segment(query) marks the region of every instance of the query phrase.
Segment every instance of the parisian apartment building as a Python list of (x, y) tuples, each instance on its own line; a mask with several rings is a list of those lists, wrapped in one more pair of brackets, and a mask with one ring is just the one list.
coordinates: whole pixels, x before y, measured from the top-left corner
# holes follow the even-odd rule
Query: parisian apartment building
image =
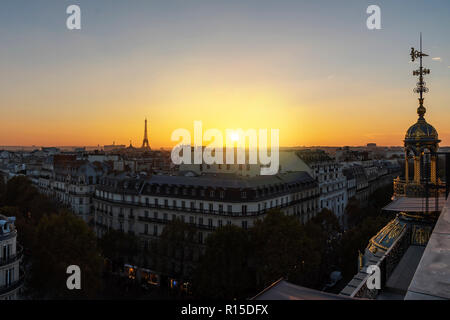
[(0, 300), (14, 300), (19, 297), (19, 293), (23, 285), (23, 273), (20, 266), (23, 252), (22, 247), (17, 242), (17, 231), (15, 227), (15, 217), (6, 217), (0, 214)]
[(343, 222), (343, 218), (348, 200), (348, 196), (347, 192), (348, 188), (347, 178), (343, 175), (342, 167), (338, 162), (328, 155), (325, 151), (316, 149), (305, 149), (297, 152), (298, 156), (311, 168), (313, 177), (318, 183), (320, 191), (319, 210), (321, 210), (325, 208), (332, 211), (338, 218), (340, 222)]
[(96, 189), (93, 201), (96, 233), (100, 237), (110, 229), (119, 230), (137, 235), (145, 242), (159, 236), (166, 224), (175, 219), (179, 219), (195, 227), (198, 232), (198, 242), (203, 243), (209, 233), (222, 226), (233, 225), (246, 229), (252, 227), (257, 219), (263, 219), (269, 210), (277, 208), (286, 214), (297, 217), (304, 224), (318, 213), (320, 192), (317, 182), (306, 172), (281, 173), (276, 175), (245, 177), (232, 174), (199, 174), (189, 171), (181, 172), (179, 176), (154, 175), (150, 177), (129, 177), (124, 174), (111, 174), (102, 178)]

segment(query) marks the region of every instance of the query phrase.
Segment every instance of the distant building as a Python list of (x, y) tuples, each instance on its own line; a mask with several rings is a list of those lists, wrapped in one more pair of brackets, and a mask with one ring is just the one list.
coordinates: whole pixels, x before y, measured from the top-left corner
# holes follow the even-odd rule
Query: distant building
[(342, 171), (342, 166), (325, 152), (321, 150), (312, 150), (307, 149), (296, 152), (297, 154), (311, 169), (314, 177), (319, 185), (320, 193), (319, 210), (326, 208), (334, 212), (334, 213), (342, 224), (343, 222), (343, 217), (348, 200), (347, 187), (347, 181)]
[[(192, 171), (198, 174), (209, 173), (232, 173), (241, 176), (252, 177), (261, 175), (261, 168), (264, 166), (260, 163), (250, 164), (248, 160), (248, 151), (246, 151), (246, 163), (242, 164), (238, 164), (235, 160), (233, 164), (226, 164), (226, 151), (223, 151), (224, 159), (222, 164), (182, 164), (178, 167), (180, 171)], [(295, 151), (279, 151), (279, 167), (278, 173), (282, 173), (304, 171), (313, 176), (313, 171), (299, 156)], [(236, 150), (233, 152), (236, 159), (238, 151)], [(191, 157), (193, 160), (193, 155)]]
[(73, 212), (87, 222), (91, 218), (92, 196), (95, 190), (95, 187), (99, 180), (106, 170), (104, 165), (98, 162), (92, 163), (86, 160), (77, 160), (75, 155), (54, 155), (52, 165), (47, 165), (45, 171), (43, 167), (42, 173), (38, 181), (38, 186), (39, 190), (66, 205), (70, 207)]
[(124, 149), (127, 147), (124, 145), (115, 145), (115, 143), (114, 141), (112, 145), (104, 145), (103, 150), (106, 152), (116, 151), (119, 150)]
[(55, 147), (42, 147), (41, 150), (47, 154), (50, 155), (52, 155), (60, 153), (60, 149)]

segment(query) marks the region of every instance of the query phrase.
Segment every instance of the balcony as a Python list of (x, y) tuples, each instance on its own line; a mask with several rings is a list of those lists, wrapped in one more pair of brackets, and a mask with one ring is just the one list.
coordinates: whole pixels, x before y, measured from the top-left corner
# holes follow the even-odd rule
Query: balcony
[[(188, 213), (200, 213), (213, 215), (226, 216), (236, 217), (241, 216), (258, 216), (266, 213), (270, 210), (277, 209), (282, 209), (307, 202), (308, 201), (317, 199), (319, 197), (319, 194), (307, 196), (297, 200), (291, 200), (290, 202), (281, 204), (275, 205), (269, 208), (251, 211), (249, 209), (245, 214), (240, 211), (229, 212), (224, 210), (211, 210), (204, 208), (192, 208), (187, 206), (183, 207), (182, 206), (162, 205), (148, 204), (124, 201), (105, 199), (98, 196), (94, 195), (93, 199), (107, 203), (114, 203), (120, 205), (125, 205), (132, 206), (138, 208), (150, 208), (164, 210), (176, 211)], [(98, 208), (95, 210), (100, 213), (107, 213), (103, 210)], [(119, 219), (123, 219), (124, 217), (118, 216)]]
[(1, 286), (0, 287), (0, 295), (2, 295), (12, 291), (22, 286), (23, 283), (25, 278), (24, 275), (21, 275), (18, 280), (15, 281), (7, 285)]
[(409, 181), (407, 182), (398, 178), (394, 180), (394, 197), (423, 197), (427, 196), (427, 190), (428, 192), (428, 197), (436, 195), (441, 196), (445, 194), (445, 183), (440, 181), (435, 184), (429, 183), (427, 186), (425, 182), (419, 184), (413, 181)]
[(17, 248), (16, 254), (10, 256), (4, 259), (5, 258), (0, 258), (0, 267), (6, 265), (16, 262), (16, 261), (21, 259), (23, 255), (23, 247), (18, 245)]
[[(144, 222), (158, 223), (165, 224), (169, 223), (173, 220), (168, 220), (150, 217), (139, 217), (139, 221)], [(206, 230), (212, 231), (216, 229), (217, 228), (216, 226), (197, 223), (191, 222), (187, 222), (187, 224), (193, 227)], [(146, 233), (140, 233), (143, 235), (152, 235), (148, 233)]]

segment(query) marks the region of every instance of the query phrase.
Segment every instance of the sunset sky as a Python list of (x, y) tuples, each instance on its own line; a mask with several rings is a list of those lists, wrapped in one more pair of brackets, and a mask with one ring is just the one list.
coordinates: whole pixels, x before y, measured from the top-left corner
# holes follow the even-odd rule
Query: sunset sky
[[(372, 142), (382, 145), (401, 145), (407, 128), (416, 121), (417, 95), (412, 92), (417, 80), (411, 74), (416, 65), (409, 61), (410, 48), (419, 46), (419, 31), (423, 33), (424, 52), (430, 55), (424, 63), (432, 72), (425, 80), (431, 92), (425, 96), (426, 118), (438, 131), (443, 145), (450, 145), (450, 0), (434, 1), (294, 0), (134, 0), (124, 1), (2, 0), (0, 4), (0, 146), (34, 145), (38, 146), (67, 145), (93, 146), (116, 143), (139, 146), (142, 142), (144, 118), (148, 117), (150, 147), (155, 148), (172, 146), (171, 132), (179, 127), (193, 130), (193, 120), (202, 120), (204, 128), (279, 129), (281, 146), (322, 145), (363, 145)], [(71, 31), (66, 28), (66, 7), (77, 3), (81, 8), (82, 29)], [(382, 30), (368, 30), (366, 9), (369, 4), (380, 5)]]

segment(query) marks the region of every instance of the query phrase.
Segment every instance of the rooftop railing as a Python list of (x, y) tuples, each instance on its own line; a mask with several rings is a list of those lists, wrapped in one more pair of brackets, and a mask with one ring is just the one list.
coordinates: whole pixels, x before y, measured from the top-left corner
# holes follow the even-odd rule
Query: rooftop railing
[(429, 181), (427, 185), (426, 181), (421, 181), (421, 184), (414, 181), (407, 181), (400, 179), (394, 179), (394, 196), (415, 197), (424, 197), (428, 196), (430, 197), (436, 195), (440, 196), (445, 194), (445, 183), (440, 181), (436, 183), (430, 183)]

